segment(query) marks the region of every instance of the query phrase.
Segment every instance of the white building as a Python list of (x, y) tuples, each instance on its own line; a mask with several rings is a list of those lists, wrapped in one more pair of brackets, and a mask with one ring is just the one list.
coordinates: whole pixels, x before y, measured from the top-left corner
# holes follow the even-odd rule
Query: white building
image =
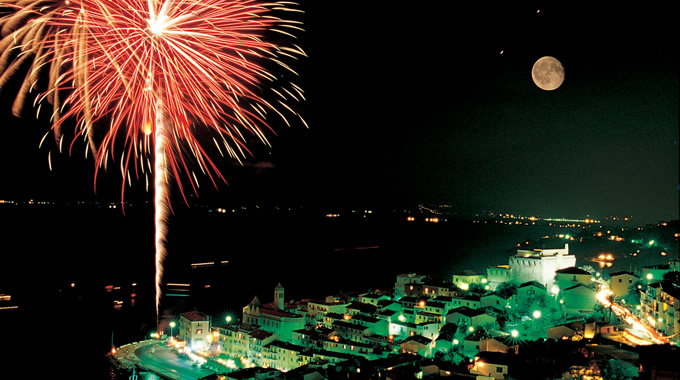
[(211, 321), (209, 316), (197, 311), (189, 311), (181, 314), (179, 320), (179, 338), (185, 341), (193, 349), (199, 349), (207, 346), (208, 338), (211, 333)]
[(512, 281), (519, 284), (531, 281), (537, 281), (548, 287), (554, 284), (555, 271), (569, 267), (574, 267), (576, 263), (576, 257), (569, 254), (569, 247), (566, 243), (563, 249), (549, 249), (517, 250), (516, 254), (509, 259), (509, 263), (510, 277)]
[(406, 295), (405, 286), (411, 286), (415, 284), (423, 284), (426, 279), (426, 275), (419, 275), (415, 273), (409, 273), (405, 274), (401, 274), (397, 275), (396, 280), (394, 287), (394, 296), (396, 300)]

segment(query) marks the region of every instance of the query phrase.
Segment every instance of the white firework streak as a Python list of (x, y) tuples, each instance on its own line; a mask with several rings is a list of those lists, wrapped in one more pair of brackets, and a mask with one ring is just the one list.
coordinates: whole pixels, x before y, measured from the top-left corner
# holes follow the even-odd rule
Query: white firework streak
[(163, 264), (166, 254), (166, 249), (167, 219), (169, 211), (169, 206), (167, 168), (166, 147), (168, 137), (167, 132), (166, 118), (165, 118), (161, 101), (157, 101), (156, 106), (155, 150), (155, 184), (154, 189), (155, 195), (154, 199), (155, 215), (155, 261), (156, 273), (155, 277), (156, 299), (156, 314), (158, 319), (161, 295), (161, 283), (163, 272)]

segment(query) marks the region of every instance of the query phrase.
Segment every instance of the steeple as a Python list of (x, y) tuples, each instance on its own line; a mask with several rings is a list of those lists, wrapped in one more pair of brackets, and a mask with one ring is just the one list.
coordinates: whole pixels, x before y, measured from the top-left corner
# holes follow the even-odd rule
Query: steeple
[(277, 309), (282, 310), (284, 309), (284, 289), (280, 282), (274, 289), (274, 305)]

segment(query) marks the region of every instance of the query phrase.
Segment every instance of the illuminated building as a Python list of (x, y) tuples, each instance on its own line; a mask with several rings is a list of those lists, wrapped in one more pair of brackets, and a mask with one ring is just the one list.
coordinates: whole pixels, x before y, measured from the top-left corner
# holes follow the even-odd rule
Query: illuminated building
[(353, 316), (362, 314), (360, 315), (370, 316), (374, 315), (377, 311), (377, 306), (370, 304), (359, 302), (353, 302), (346, 306), (346, 313)]
[(397, 275), (396, 280), (394, 287), (394, 296), (396, 300), (406, 295), (405, 290), (408, 290), (409, 287), (416, 284), (424, 284), (426, 277), (425, 275), (419, 275), (415, 273), (408, 273), (406, 274), (401, 274)]
[(468, 270), (465, 270), (459, 273), (453, 274), (452, 279), (453, 284), (459, 288), (465, 290), (467, 290), (471, 284), (487, 284), (487, 279), (485, 274), (480, 273)]
[(407, 289), (404, 290), (405, 295), (408, 296), (422, 297), (431, 298), (439, 296), (450, 296), (458, 294), (457, 288), (452, 286), (450, 283), (442, 284), (432, 284), (425, 282), (427, 283), (409, 285)]
[(472, 358), (480, 352), (497, 352), (504, 353), (508, 352), (517, 353), (519, 348), (517, 339), (508, 336), (504, 337), (503, 336), (489, 337), (488, 333), (481, 330), (477, 330), (463, 339), (463, 355), (468, 358)]
[(551, 249), (517, 250), (517, 253), (509, 259), (509, 268), (512, 281), (519, 284), (531, 281), (537, 281), (546, 286), (551, 286), (554, 281), (555, 271), (570, 267), (574, 267), (576, 263), (576, 257), (569, 254), (569, 247), (566, 243), (563, 249)]
[(382, 294), (370, 293), (366, 293), (361, 295), (360, 296), (359, 301), (362, 303), (369, 304), (373, 305), (377, 307), (380, 300), (381, 301), (386, 300), (390, 300), (392, 299), (388, 296)]
[(485, 352), (480, 352), (475, 356), (474, 361), (470, 369), (470, 373), (473, 374), (483, 375), (491, 377), (495, 379), (504, 379), (508, 374), (508, 361), (506, 353), (494, 352)]
[(430, 358), (433, 357), (433, 349), (436, 345), (435, 340), (419, 335), (414, 335), (407, 338), (400, 344), (400, 348), (401, 352), (408, 353), (416, 354), (426, 358)]
[(351, 321), (356, 324), (370, 328), (370, 333), (383, 336), (388, 336), (389, 324), (388, 320), (358, 314), (352, 317)]
[(341, 338), (346, 339), (357, 342), (363, 343), (367, 343), (366, 337), (372, 334), (371, 330), (368, 327), (353, 323), (344, 321), (337, 321), (333, 323), (333, 329)]
[(266, 338), (255, 333), (261, 331), (258, 326), (235, 323), (230, 323), (225, 325), (214, 328), (219, 332), (219, 341), (222, 352), (226, 352), (235, 357), (254, 357), (251, 353), (251, 343), (257, 344), (256, 340), (259, 336), (261, 342), (265, 344), (275, 340), (275, 336), (269, 332)]
[(558, 287), (558, 289), (565, 289), (574, 285), (581, 284), (586, 286), (590, 286), (592, 282), (592, 274), (584, 270), (580, 269), (576, 267), (568, 267), (555, 271), (555, 283)]
[(657, 282), (649, 285), (645, 292), (641, 291), (640, 300), (640, 318), (647, 321), (659, 332), (672, 338), (675, 342), (679, 342), (680, 338), (678, 335), (680, 332), (680, 287), (670, 282)]
[(593, 312), (596, 304), (597, 304), (596, 291), (592, 288), (581, 284), (577, 284), (560, 291), (559, 299), (563, 300), (564, 310), (568, 315), (583, 314), (589, 314)]
[(304, 328), (305, 320), (303, 316), (285, 311), (279, 307), (284, 305), (283, 296), (283, 287), (277, 286), (275, 290), (274, 298), (275, 302), (263, 305), (256, 296), (248, 305), (243, 308), (243, 323), (260, 326), (264, 330), (276, 334), (280, 340), (290, 342), (292, 339), (293, 331)]
[(373, 345), (371, 344), (356, 342), (344, 339), (332, 339), (328, 338), (320, 341), (319, 344), (324, 351), (334, 352), (339, 353), (362, 356), (366, 358), (370, 358), (373, 351)]
[(273, 368), (283, 371), (287, 371), (308, 364), (312, 361), (312, 357), (311, 353), (305, 353), (306, 349), (307, 348), (289, 343), (274, 341), (262, 347), (262, 366)]
[(509, 265), (497, 265), (495, 266), (487, 267), (487, 282), (491, 290), (495, 290), (500, 283), (512, 281), (511, 271)]
[(344, 314), (349, 303), (338, 302), (334, 301), (329, 302), (328, 301), (307, 301), (307, 318), (314, 319), (319, 313), (323, 316), (330, 313)]
[(451, 305), (451, 309), (463, 306), (473, 309), (479, 309), (481, 306), (481, 297), (477, 295), (467, 295), (459, 297), (452, 297)]
[(178, 335), (179, 339), (184, 340), (192, 349), (201, 348), (207, 346), (207, 340), (211, 333), (211, 320), (209, 316), (197, 311), (190, 311), (181, 314), (179, 320), (179, 331)]
[(490, 307), (499, 310), (503, 310), (509, 307), (513, 307), (515, 302), (515, 295), (505, 298), (501, 296), (496, 293), (490, 293), (480, 296), (480, 307), (483, 308)]
[[(634, 285), (634, 284), (639, 278), (630, 272), (620, 271), (620, 272), (609, 273), (609, 287), (613, 294), (615, 298), (623, 297), (631, 291), (630, 287)], [(633, 290), (637, 292), (637, 289)]]
[(544, 297), (548, 293), (545, 287), (542, 283), (535, 281), (530, 281), (522, 284), (517, 288), (516, 303), (519, 305), (523, 305), (528, 306), (533, 300)]
[(472, 327), (476, 329), (483, 326), (496, 325), (496, 317), (489, 314), (482, 310), (477, 310), (466, 307), (459, 307), (449, 312), (446, 317), (446, 323), (453, 323), (459, 326), (463, 325)]

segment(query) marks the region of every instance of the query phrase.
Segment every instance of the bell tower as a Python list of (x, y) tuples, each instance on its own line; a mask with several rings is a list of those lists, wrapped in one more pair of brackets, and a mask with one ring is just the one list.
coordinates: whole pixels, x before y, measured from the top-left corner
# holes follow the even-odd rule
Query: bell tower
[(283, 286), (279, 283), (275, 288), (274, 297), (274, 304), (279, 310), (283, 310), (284, 308), (284, 290)]

